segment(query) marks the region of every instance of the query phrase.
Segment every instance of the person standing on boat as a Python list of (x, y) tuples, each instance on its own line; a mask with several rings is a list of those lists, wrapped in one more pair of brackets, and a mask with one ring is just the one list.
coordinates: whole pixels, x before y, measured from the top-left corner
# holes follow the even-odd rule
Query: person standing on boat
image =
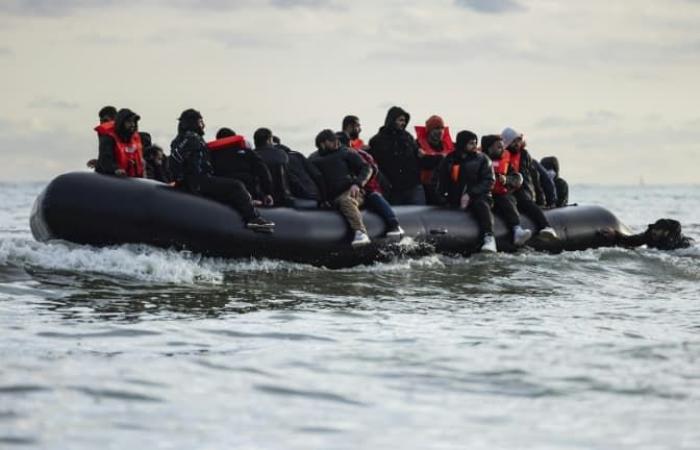
[(216, 140), (207, 143), (215, 175), (221, 177), (239, 180), (243, 183), (254, 200), (267, 206), (271, 206), (274, 204), (271, 175), (265, 164), (258, 154), (250, 148), (244, 136), (238, 135), (231, 129), (225, 127), (217, 130)]
[(549, 222), (544, 214), (534, 201), (534, 189), (531, 176), (532, 168), (532, 160), (529, 154), (523, 145), (523, 135), (512, 128), (508, 127), (502, 131), (501, 136), (504, 146), (509, 154), (509, 170), (520, 174), (523, 181), (521, 185), (513, 189), (513, 195), (516, 200), (518, 209), (530, 217), (535, 223), (538, 229), (538, 236), (547, 239), (559, 239), (556, 231), (550, 226)]
[(393, 106), (388, 110), (384, 125), (375, 136), (370, 139), (369, 146), (369, 152), (377, 163), (380, 171), (386, 178), (390, 186), (385, 191), (386, 197), (392, 205), (424, 205), (426, 202), (424, 189), (420, 181), (420, 167), (419, 149), (412, 135), (406, 131), (406, 127), (410, 120), (409, 113), (397, 106)]
[(290, 189), (289, 172), (289, 156), (281, 147), (274, 144), (272, 139), (273, 135), (272, 131), (267, 128), (260, 128), (255, 131), (253, 138), (255, 147), (255, 153), (260, 157), (267, 168), (271, 176), (272, 186), (272, 195), (274, 200), (274, 204), (279, 206), (294, 207), (294, 202)]
[[(364, 202), (367, 208), (382, 217), (386, 225), (386, 231), (385, 235), (388, 237), (401, 237), (404, 233), (393, 209), (382, 193), (382, 188), (379, 179), (380, 173), (376, 163), (371, 155), (361, 148), (363, 146), (362, 142), (359, 138), (359, 131), (355, 134), (354, 131), (359, 129), (359, 119), (355, 116), (346, 116), (354, 118), (354, 127), (350, 129), (344, 125), (343, 129), (349, 131), (343, 131), (336, 133), (340, 143), (358, 154), (366, 164), (370, 166), (371, 172), (369, 179), (363, 188), (364, 198)], [(355, 135), (355, 140), (351, 139), (351, 133)], [(343, 124), (347, 123), (344, 118)], [(353, 142), (356, 147), (353, 147)]]
[(519, 174), (510, 173), (509, 162), (509, 157), (510, 153), (504, 151), (503, 142), (500, 135), (483, 135), (481, 141), (481, 150), (491, 159), (495, 177), (495, 181), (492, 190), (494, 205), (493, 209), (496, 214), (501, 217), (512, 232), (512, 239), (515, 246), (522, 246), (532, 237), (532, 231), (521, 226), (520, 215), (517, 208), (515, 199), (511, 193), (512, 189), (521, 185), (522, 179)]
[(435, 191), (439, 201), (473, 213), (479, 225), (482, 243), (481, 252), (497, 252), (496, 241), (493, 233), (494, 219), (491, 209), (493, 201), (491, 194), (495, 181), (494, 173), (491, 161), (486, 155), (478, 151), (477, 135), (470, 131), (464, 131), (458, 132), (456, 143), (453, 152), (445, 156), (435, 172)]
[[(98, 113), (99, 123), (94, 129), (98, 135), (98, 142), (101, 134), (104, 134), (105, 131), (114, 127), (114, 120), (116, 119), (117, 109), (113, 106), (110, 105), (102, 107)], [(91, 169), (96, 169), (98, 161), (98, 159), (94, 158), (87, 161), (86, 166)]]
[(247, 227), (253, 231), (272, 232), (275, 224), (261, 217), (253, 205), (251, 197), (244, 184), (239, 180), (216, 176), (210, 157), (209, 150), (203, 138), (205, 125), (201, 113), (193, 109), (187, 109), (179, 116), (178, 134), (171, 143), (170, 168), (176, 184), (194, 194), (204, 196), (225, 204), (237, 211), (242, 217)]
[(97, 173), (127, 177), (144, 177), (144, 169), (143, 148), (140, 135), (138, 133), (138, 122), (141, 117), (129, 109), (124, 108), (118, 111), (112, 126), (110, 122), (105, 122), (96, 128), (99, 138), (98, 160), (95, 169)]
[(354, 233), (351, 246), (361, 246), (371, 243), (366, 228), (363, 222), (360, 208), (364, 201), (363, 188), (371, 176), (371, 169), (357, 153), (341, 145), (336, 135), (332, 130), (327, 129), (320, 132), (314, 141), (318, 151), (311, 155), (309, 160), (320, 173), (324, 183), (325, 198), (338, 208), (349, 224), (351, 229)]
[(348, 115), (343, 118), (342, 125), (342, 132), (347, 135), (348, 141), (345, 145), (351, 148), (362, 150), (366, 152), (370, 149), (359, 136), (362, 130), (359, 117), (354, 115)]
[(442, 201), (435, 191), (435, 187), (433, 183), (433, 173), (438, 167), (445, 157), (455, 149), (449, 132), (449, 128), (445, 126), (444, 121), (441, 116), (433, 115), (426, 120), (425, 126), (415, 126), (416, 136), (416, 141), (419, 148), (419, 155), (422, 167), (420, 174), (421, 183), (425, 191), (426, 201), (429, 204), (438, 204)]

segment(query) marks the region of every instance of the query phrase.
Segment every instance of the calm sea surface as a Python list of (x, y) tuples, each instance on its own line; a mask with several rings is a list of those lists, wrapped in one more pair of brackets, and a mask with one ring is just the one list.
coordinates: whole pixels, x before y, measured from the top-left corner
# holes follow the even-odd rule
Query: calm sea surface
[[(101, 249), (57, 243), (35, 243), (27, 226), (31, 204), (44, 184), (0, 184), (0, 448), (93, 449), (427, 449), (700, 449), (700, 247), (677, 251), (603, 249), (552, 255), (529, 252), (462, 259), (435, 256), (339, 271), (275, 261), (236, 261), (206, 258), (140, 246)], [(572, 187), (572, 202), (605, 205), (635, 231), (660, 217), (677, 217), (688, 234), (700, 242), (700, 186), (664, 187)]]

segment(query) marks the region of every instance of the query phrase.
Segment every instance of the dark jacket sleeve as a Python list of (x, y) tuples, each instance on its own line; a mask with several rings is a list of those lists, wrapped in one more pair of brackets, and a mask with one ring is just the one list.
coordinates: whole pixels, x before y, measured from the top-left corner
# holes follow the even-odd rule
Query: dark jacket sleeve
[(568, 184), (563, 178), (557, 177), (554, 181), (556, 187), (557, 193), (557, 207), (565, 206), (568, 204), (569, 192), (569, 188)]
[(347, 151), (345, 158), (354, 175), (353, 185), (357, 183), (358, 187), (363, 187), (369, 180), (372, 174), (372, 167), (368, 164), (356, 153), (352, 151)]
[(310, 157), (311, 158), (306, 159), (308, 166), (307, 165), (308, 172), (311, 177), (316, 183), (319, 190), (319, 203), (329, 201), (327, 192), (328, 190), (322, 173), (318, 167), (314, 162), (314, 159)]
[(448, 193), (450, 180), (449, 168), (451, 165), (450, 158), (444, 158), (439, 165), (436, 171), (434, 171), (431, 183), (434, 187), (435, 192), (440, 199), (444, 199)]
[(114, 157), (115, 143), (114, 139), (111, 136), (103, 135), (99, 137), (98, 160), (97, 166), (98, 172), (113, 175), (118, 168)]
[(544, 195), (544, 204), (548, 207), (552, 207), (556, 206), (557, 202), (557, 194), (555, 185), (553, 180), (550, 176), (547, 171), (537, 159), (532, 159), (532, 164), (536, 169), (539, 175), (539, 183)]
[(267, 166), (259, 155), (254, 150), (247, 150), (247, 154), (249, 155), (251, 167), (260, 184), (260, 188), (265, 195), (272, 195), (273, 191), (272, 176)]
[(522, 153), (520, 163), (520, 173), (523, 178), (523, 182), (522, 186), (520, 190), (531, 200), (536, 200), (534, 197), (536, 193), (533, 181), (531, 172), (532, 166), (532, 162), (531, 158), (529, 154), (526, 150), (522, 150)]
[(495, 182), (495, 176), (492, 164), (488, 157), (483, 157), (479, 170), (479, 182), (474, 186), (469, 189), (470, 195), (479, 196), (486, 196), (490, 194)]

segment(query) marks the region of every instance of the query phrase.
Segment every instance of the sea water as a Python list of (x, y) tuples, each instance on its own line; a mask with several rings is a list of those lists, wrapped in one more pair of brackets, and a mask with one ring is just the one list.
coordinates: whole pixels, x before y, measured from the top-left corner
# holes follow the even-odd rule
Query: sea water
[[(103, 248), (33, 241), (28, 223), (32, 202), (46, 183), (0, 184), (0, 448), (98, 449), (311, 449), (400, 448), (489, 449), (700, 449), (700, 247), (674, 251), (610, 248), (550, 255), (526, 250), (516, 254), (477, 255), (468, 259), (434, 256), (334, 271), (300, 264), (268, 260), (225, 260), (137, 245)], [(604, 205), (637, 232), (662, 216), (679, 219), (686, 233), (700, 242), (700, 186), (650, 187), (572, 186), (571, 202)]]

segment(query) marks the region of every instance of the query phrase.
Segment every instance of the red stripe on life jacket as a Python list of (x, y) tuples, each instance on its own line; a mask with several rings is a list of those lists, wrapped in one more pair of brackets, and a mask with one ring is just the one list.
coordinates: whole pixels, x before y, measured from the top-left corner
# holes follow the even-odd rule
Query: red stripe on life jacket
[(240, 135), (231, 136), (215, 140), (207, 143), (207, 146), (210, 151), (214, 151), (223, 150), (231, 148), (241, 149), (246, 147), (245, 137)]
[[(492, 163), (495, 175), (507, 175), (510, 161), (510, 154), (506, 149), (502, 154), (501, 158), (497, 160), (493, 160)], [(497, 195), (503, 195), (508, 193), (508, 188), (502, 183), (497, 179), (492, 190), (493, 193)]]

